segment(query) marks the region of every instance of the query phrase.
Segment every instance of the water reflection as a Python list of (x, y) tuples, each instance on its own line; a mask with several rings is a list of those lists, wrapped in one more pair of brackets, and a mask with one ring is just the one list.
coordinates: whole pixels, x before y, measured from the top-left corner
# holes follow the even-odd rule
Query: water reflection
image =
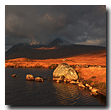
[[(71, 84), (56, 83), (55, 83), (53, 83), (53, 87), (54, 86), (56, 90), (55, 93), (57, 96), (56, 98), (60, 101), (58, 103), (61, 105), (69, 105), (69, 101), (71, 105), (75, 105), (73, 104), (77, 103), (76, 100), (80, 98), (79, 96), (78, 87), (75, 85), (71, 86)], [(75, 99), (75, 102), (74, 100)]]
[[(83, 89), (78, 89), (80, 88), (76, 85), (71, 84), (57, 83), (53, 83), (53, 85), (55, 89), (55, 91), (56, 97), (58, 101), (58, 105), (102, 105), (93, 97), (92, 97), (88, 91)], [(98, 103), (95, 103), (96, 102)]]

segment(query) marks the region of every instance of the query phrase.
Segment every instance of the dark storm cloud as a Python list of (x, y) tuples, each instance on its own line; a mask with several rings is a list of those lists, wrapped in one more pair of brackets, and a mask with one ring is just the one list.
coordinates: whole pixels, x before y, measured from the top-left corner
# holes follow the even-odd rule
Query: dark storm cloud
[(71, 41), (75, 43), (82, 44), (89, 44), (89, 43), (93, 45), (104, 45), (105, 47), (106, 33), (106, 7), (104, 6), (89, 6), (91, 5), (85, 6), (81, 6), (65, 5), (67, 6), (61, 5), (56, 6), (54, 5), (49, 6), (45, 5), (44, 6), (40, 5), (24, 5), (26, 6), (22, 5), (21, 6), (17, 5), (10, 6), (6, 5), (5, 8), (5, 29), (6, 45), (14, 45), (14, 44), (23, 42), (25, 43), (29, 43), (31, 42), (35, 44), (40, 42), (41, 43), (48, 43), (58, 37), (61, 38), (69, 39)]

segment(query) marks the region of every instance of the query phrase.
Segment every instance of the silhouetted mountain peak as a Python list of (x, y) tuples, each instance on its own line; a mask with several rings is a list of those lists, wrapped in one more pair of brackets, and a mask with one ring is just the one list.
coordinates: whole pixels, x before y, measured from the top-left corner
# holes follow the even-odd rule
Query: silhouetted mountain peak
[(51, 43), (46, 46), (51, 47), (60, 46), (73, 44), (71, 43), (70, 42), (63, 39), (57, 38), (56, 39), (51, 42)]

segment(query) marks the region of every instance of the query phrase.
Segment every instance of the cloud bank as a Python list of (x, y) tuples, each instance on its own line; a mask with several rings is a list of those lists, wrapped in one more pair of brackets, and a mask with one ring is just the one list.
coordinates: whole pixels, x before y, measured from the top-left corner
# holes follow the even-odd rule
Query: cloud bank
[(106, 45), (106, 6), (96, 5), (86, 5), (88, 6), (82, 5), (76, 5), (48, 5), (20, 5), (6, 5), (5, 8), (5, 39), (6, 49), (10, 49), (8, 48), (18, 43), (22, 43), (39, 44), (39, 43), (43, 44), (47, 44), (49, 43), (56, 38), (63, 38), (68, 40), (76, 44), (93, 45), (107, 46)]

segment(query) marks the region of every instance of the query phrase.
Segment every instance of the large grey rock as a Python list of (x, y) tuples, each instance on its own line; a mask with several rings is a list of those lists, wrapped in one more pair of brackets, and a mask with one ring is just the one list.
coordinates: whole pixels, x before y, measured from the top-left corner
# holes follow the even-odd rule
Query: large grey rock
[(60, 63), (56, 69), (55, 69), (53, 73), (53, 77), (59, 77), (63, 76), (67, 79), (73, 80), (77, 80), (78, 78), (78, 76), (76, 72), (71, 66), (66, 63), (61, 63), (61, 65)]

